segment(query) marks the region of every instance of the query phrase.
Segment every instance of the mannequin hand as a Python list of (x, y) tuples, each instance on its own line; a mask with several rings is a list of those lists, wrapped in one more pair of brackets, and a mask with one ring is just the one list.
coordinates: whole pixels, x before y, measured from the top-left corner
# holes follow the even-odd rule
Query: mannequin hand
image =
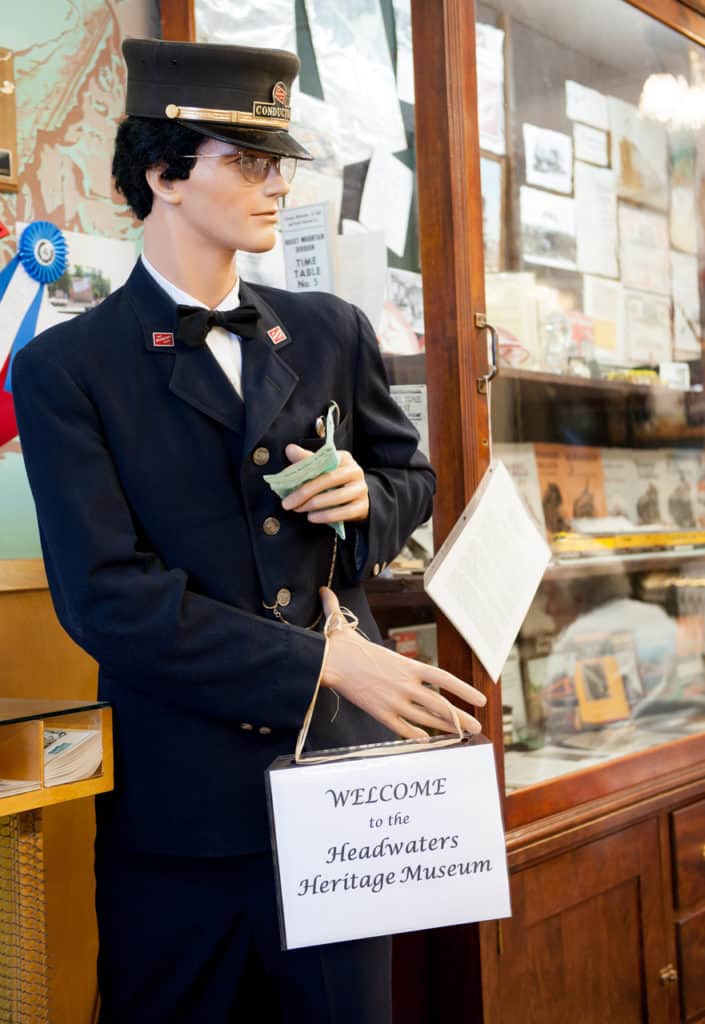
[[(327, 656), (320, 685), (332, 688), (404, 739), (427, 738), (424, 726), (452, 733), (456, 731), (445, 700), (425, 683), (433, 684), (466, 703), (482, 707), (487, 701), (480, 691), (440, 668), (429, 666), (367, 641), (339, 616), (340, 628), (334, 628), (329, 635)], [(325, 617), (340, 611), (337, 596), (327, 587), (320, 590)], [(466, 712), (456, 707), (457, 714), (464, 732), (476, 734), (481, 730), (480, 722)]]
[[(369, 497), (364, 472), (349, 452), (338, 450), (339, 464), (335, 470), (323, 474), (303, 485), (282, 501), (283, 508), (306, 514), (311, 523), (327, 523), (367, 520), (369, 513)], [(295, 444), (289, 444), (284, 451), (292, 464), (308, 457), (313, 453)]]

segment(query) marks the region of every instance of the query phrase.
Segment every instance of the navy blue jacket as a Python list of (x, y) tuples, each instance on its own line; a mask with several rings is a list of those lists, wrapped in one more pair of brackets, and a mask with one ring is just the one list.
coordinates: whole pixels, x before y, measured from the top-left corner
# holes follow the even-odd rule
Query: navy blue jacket
[[(333, 587), (370, 637), (378, 636), (359, 582), (397, 553), (415, 527), (430, 516), (435, 475), (417, 448), (418, 435), (390, 396), (374, 333), (358, 309), (325, 293), (299, 294), (241, 284), (241, 302), (255, 304), (262, 313), (257, 338), (242, 341), (244, 406), (208, 349), (168, 343), (177, 326), (176, 306), (139, 262), (125, 285), (93, 310), (43, 333), (18, 355), (13, 366), (13, 388), (23, 450), (38, 513), (46, 569), (57, 614), (66, 631), (100, 663), (99, 695), (113, 703), (116, 723), (117, 791), (102, 800), (100, 822), (140, 850), (187, 855), (227, 855), (262, 850), (269, 844), (262, 773), (276, 756), (290, 753), (321, 669), (324, 641), (319, 632), (304, 629), (319, 612), (318, 588), (327, 581), (334, 535), (329, 526), (308, 524), (305, 515), (286, 511), (261, 477), (288, 464), (283, 449), (291, 440), (312, 448), (319, 444), (314, 423), (334, 398), (341, 410), (336, 446), (350, 450), (365, 470), (370, 496), (370, 520), (341, 545)], [(334, 694), (321, 692), (312, 737), (316, 747), (369, 742), (386, 734), (373, 720), (345, 701), (333, 724)], [(265, 609), (283, 588), (291, 593), (284, 625)], [(264, 520), (274, 518), (281, 525), (277, 533), (263, 530)]]

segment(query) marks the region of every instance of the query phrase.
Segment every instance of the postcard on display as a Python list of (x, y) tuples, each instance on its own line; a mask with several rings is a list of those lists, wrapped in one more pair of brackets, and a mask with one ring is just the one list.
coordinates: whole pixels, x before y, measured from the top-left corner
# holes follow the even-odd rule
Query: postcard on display
[(607, 99), (604, 95), (597, 91), (581, 85), (575, 81), (567, 80), (565, 84), (566, 96), (566, 116), (570, 119), (605, 131), (609, 130), (609, 121)]
[(515, 644), (511, 649), (507, 659), (501, 671), (502, 699), (503, 706), (511, 708), (512, 736), (512, 741), (518, 740), (527, 723), (527, 713), (523, 687), (520, 658), (518, 648)]
[(575, 123), (573, 127), (573, 144), (575, 160), (580, 160), (598, 166), (605, 167), (609, 166), (608, 136), (606, 132), (583, 124)]
[(261, 3), (256, 0), (241, 0), (235, 5), (224, 6), (220, 0), (198, 0), (195, 11), (197, 38), (211, 42), (275, 48), (296, 52), (296, 21), (293, 7), (285, 0), (268, 0), (266, 22), (262, 17)]
[(640, 115), (638, 108), (614, 97), (608, 97), (610, 124), (612, 166), (617, 174), (617, 188), (619, 197), (662, 210), (668, 210), (669, 204), (668, 147), (667, 133), (664, 126)]
[(545, 524), (535, 454), (533, 445), (528, 443), (499, 443), (493, 445), (493, 456), (503, 462), (513, 480), (519, 494), (532, 517), (541, 531), (545, 532)]
[(613, 653), (583, 660), (576, 658), (575, 673), (575, 687), (582, 722), (588, 725), (594, 725), (630, 718), (630, 709), (626, 696), (624, 685), (617, 660)]
[(286, 198), (286, 210), (298, 207), (309, 206), (324, 202), (329, 203), (331, 212), (330, 220), (331, 226), (331, 233), (336, 233), (340, 218), (343, 193), (343, 176), (324, 173), (299, 166), (294, 179), (291, 183), (289, 192)]
[(660, 362), (670, 361), (672, 352), (671, 327), (671, 302), (669, 297), (647, 292), (624, 288), (624, 311), (623, 318), (626, 360), (628, 365), (656, 367)]
[(638, 496), (638, 477), (632, 449), (604, 448), (600, 450), (604, 482), (607, 515), (623, 517), (636, 526), (638, 522), (636, 503)]
[(618, 214), (621, 276), (624, 287), (670, 295), (670, 267), (668, 221), (666, 216), (649, 210), (637, 208), (620, 202)]
[(524, 123), (523, 133), (525, 157), (526, 179), (527, 184), (567, 194), (572, 194), (572, 171), (573, 153), (572, 140), (569, 135)]
[(396, 69), (396, 75), (397, 89), (400, 100), (411, 104), (415, 103), (412, 33), (410, 0), (393, 0), (397, 52)]
[[(304, 0), (316, 62), (325, 100), (337, 108), (348, 127), (348, 141), (357, 140), (356, 151), (348, 153), (348, 162), (366, 160), (378, 146), (385, 146), (393, 153), (407, 148), (406, 136), (380, 7), (377, 0), (350, 0), (344, 5), (332, 5), (326, 0)], [(355, 34), (355, 61), (350, 61), (350, 25), (364, 25), (366, 31)]]
[[(46, 293), (55, 313), (62, 319), (71, 317), (96, 306), (109, 294), (125, 283), (135, 264), (138, 252), (134, 242), (108, 238), (63, 230), (68, 249), (67, 265), (62, 277), (46, 286)], [(22, 222), (17, 222), (18, 237), (27, 225)], [(38, 331), (49, 325), (37, 323)]]
[(523, 185), (520, 190), (520, 206), (522, 245), (522, 256), (525, 262), (572, 270), (576, 270), (576, 236), (574, 200)]
[(503, 236), (504, 214), (504, 161), (500, 158), (480, 154), (480, 159), (483, 230), (484, 262), (486, 273), (496, 273), (503, 269), (504, 240)]
[(419, 433), (419, 450), (430, 459), (430, 450), (427, 393), (427, 386), (423, 384), (391, 384), (390, 393)]
[(675, 132), (670, 135), (671, 194), (670, 221), (671, 243), (673, 248), (694, 255), (697, 251), (697, 226), (698, 220), (696, 198), (696, 151), (693, 136), (690, 132)]
[(505, 129), (504, 56), (504, 31), (493, 26), (477, 22), (476, 27), (476, 59), (480, 148), (499, 155), (506, 154)]
[(702, 353), (700, 340), (702, 335), (700, 298), (698, 274), (698, 261), (696, 256), (671, 250), (671, 274), (674, 320), (674, 355), (676, 360), (688, 361), (700, 357)]
[(535, 275), (531, 273), (511, 273), (487, 274), (485, 278), (485, 297), (487, 318), (495, 327), (498, 333), (500, 365), (525, 369), (539, 369), (541, 364)]
[(383, 306), (377, 334), (381, 351), (385, 354), (392, 355), (415, 355), (424, 351), (424, 339), (416, 334), (408, 320), (405, 313), (392, 302), (385, 300)]
[(397, 268), (388, 268), (386, 277), (385, 300), (391, 302), (404, 313), (412, 328), (419, 336), (424, 334), (423, 294), (421, 274), (414, 272)]
[[(344, 165), (367, 159), (371, 156), (372, 148), (362, 144), (347, 120), (333, 104), (299, 91), (292, 99), (292, 113), (291, 132), (314, 157), (313, 166), (318, 173), (336, 176), (342, 176)], [(297, 175), (305, 165), (299, 162)], [(310, 163), (306, 169), (312, 169)]]
[(335, 238), (336, 260), (336, 294), (362, 309), (375, 330), (379, 328), (383, 311), (387, 263), (387, 250), (383, 230), (369, 231), (358, 225), (360, 231), (349, 231)]
[(549, 535), (570, 530), (572, 519), (588, 519), (606, 516), (606, 501), (600, 449), (582, 446), (539, 443), (534, 445), (546, 529)]
[(334, 291), (330, 240), (328, 203), (319, 203), (312, 205), (282, 210), (280, 214), (287, 288), (292, 291)]
[(664, 453), (661, 449), (635, 449), (632, 454), (636, 476), (636, 489), (634, 497), (634, 505), (637, 526), (647, 525), (662, 526), (667, 522), (666, 506), (667, 502), (666, 489), (666, 469)]
[(599, 274), (616, 279), (619, 274), (617, 259), (617, 203), (615, 173), (610, 169), (594, 167), (576, 160), (575, 167), (575, 208), (577, 263), (578, 270), (586, 274)]
[(359, 216), (360, 222), (369, 229), (383, 229), (387, 246), (397, 255), (402, 257), (406, 247), (407, 230), (413, 190), (413, 172), (386, 148), (378, 147), (373, 153), (369, 166), (362, 195)]
[(699, 454), (693, 451), (673, 449), (664, 449), (662, 453), (664, 464), (664, 516), (667, 524), (681, 530), (695, 529), (697, 523), (697, 490), (700, 473)]
[(593, 338), (596, 361), (603, 365), (624, 365), (625, 360), (623, 330), (623, 315), (624, 309), (623, 288), (621, 282), (586, 274), (583, 279), (583, 311), (593, 320)]

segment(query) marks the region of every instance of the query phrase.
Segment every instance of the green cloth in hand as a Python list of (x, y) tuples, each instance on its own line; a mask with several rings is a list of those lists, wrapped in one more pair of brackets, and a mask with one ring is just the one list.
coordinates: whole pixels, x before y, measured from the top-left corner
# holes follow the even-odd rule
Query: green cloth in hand
[[(263, 475), (263, 478), (277, 496), (283, 499), (309, 481), (336, 468), (339, 463), (339, 458), (334, 442), (334, 404), (330, 405), (326, 419), (326, 438), (321, 448), (310, 456), (290, 465), (276, 474)], [(342, 522), (329, 523), (341, 540), (345, 540), (345, 528)]]

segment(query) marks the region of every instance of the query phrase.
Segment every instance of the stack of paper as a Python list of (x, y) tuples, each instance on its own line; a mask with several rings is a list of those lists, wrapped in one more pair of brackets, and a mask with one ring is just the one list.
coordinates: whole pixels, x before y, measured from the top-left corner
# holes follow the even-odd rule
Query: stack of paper
[(102, 738), (100, 730), (56, 729), (44, 729), (44, 782), (47, 787), (92, 777), (102, 765)]

